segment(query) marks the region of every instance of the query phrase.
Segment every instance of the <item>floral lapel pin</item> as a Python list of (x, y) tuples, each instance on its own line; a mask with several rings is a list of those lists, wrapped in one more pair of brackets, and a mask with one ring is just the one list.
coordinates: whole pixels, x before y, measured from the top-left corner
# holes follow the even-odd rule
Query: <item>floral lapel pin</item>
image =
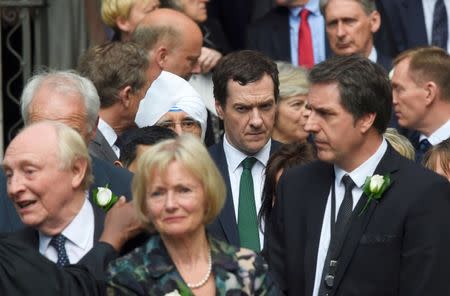
[(359, 214), (360, 217), (365, 211), (367, 207), (368, 207), (372, 200), (380, 200), (383, 194), (386, 190), (391, 184), (391, 180), (389, 174), (383, 176), (376, 173), (375, 175), (367, 177), (363, 186), (363, 191), (368, 198), (366, 202), (364, 207)]
[(118, 197), (108, 188), (108, 184), (104, 187), (98, 187), (94, 189), (93, 190), (93, 199), (94, 203), (104, 210), (106, 212), (118, 201)]

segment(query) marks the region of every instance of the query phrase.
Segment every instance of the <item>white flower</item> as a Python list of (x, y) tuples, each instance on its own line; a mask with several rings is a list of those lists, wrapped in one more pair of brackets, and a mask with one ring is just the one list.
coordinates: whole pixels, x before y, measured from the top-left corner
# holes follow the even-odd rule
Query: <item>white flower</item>
[(370, 178), (370, 183), (369, 187), (371, 192), (376, 193), (378, 193), (383, 185), (385, 181), (383, 176), (376, 174)]
[(167, 293), (163, 296), (181, 296), (181, 295), (178, 290), (175, 290), (169, 293)]
[(108, 205), (109, 204), (113, 196), (112, 192), (109, 188), (103, 187), (98, 187), (97, 198), (98, 205), (103, 207), (104, 206)]

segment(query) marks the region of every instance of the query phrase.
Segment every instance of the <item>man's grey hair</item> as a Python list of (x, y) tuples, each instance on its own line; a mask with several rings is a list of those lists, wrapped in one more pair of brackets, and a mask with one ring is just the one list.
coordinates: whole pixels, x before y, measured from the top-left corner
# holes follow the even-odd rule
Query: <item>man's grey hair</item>
[[(368, 15), (372, 13), (372, 12), (377, 10), (375, 2), (375, 0), (352, 0), (359, 3), (363, 9), (367, 16)], [(323, 16), (325, 17), (325, 11), (327, 6), (329, 2), (329, 0), (320, 0), (320, 10)]]
[(33, 99), (38, 91), (44, 84), (49, 87), (54, 91), (62, 94), (61, 99), (65, 93), (74, 93), (79, 95), (83, 100), (87, 115), (88, 133), (92, 132), (96, 127), (100, 103), (99, 97), (96, 89), (93, 83), (88, 79), (70, 70), (60, 71), (48, 70), (34, 75), (27, 83), (24, 88), (21, 98), (21, 111), (22, 117), (26, 126), (30, 124), (30, 107)]

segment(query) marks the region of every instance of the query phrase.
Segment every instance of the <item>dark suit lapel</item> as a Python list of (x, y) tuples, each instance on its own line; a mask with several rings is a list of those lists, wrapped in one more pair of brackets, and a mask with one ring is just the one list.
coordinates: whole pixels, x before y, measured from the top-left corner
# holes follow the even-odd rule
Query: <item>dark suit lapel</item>
[(90, 145), (90, 149), (95, 151), (93, 152), (103, 156), (105, 160), (107, 160), (113, 162), (118, 159), (116, 154), (114, 152), (104, 136), (101, 132), (101, 131), (97, 129), (95, 138), (94, 139)]
[(318, 171), (323, 173), (316, 178), (317, 182), (314, 183), (311, 189), (308, 189), (308, 196), (312, 196), (311, 205), (308, 209), (307, 227), (308, 239), (305, 251), (305, 265), (304, 269), (305, 279), (305, 295), (311, 295), (313, 291), (317, 258), (321, 232), (325, 210), (332, 183), (334, 180), (334, 171), (332, 165), (326, 164), (327, 168)]
[(284, 60), (291, 61), (290, 47), (290, 40), (289, 13), (289, 9), (285, 7), (277, 7), (277, 17), (279, 17), (278, 21), (273, 23), (273, 33), (272, 38), (274, 38), (273, 46), (276, 48), (277, 56), (279, 56)]
[(408, 28), (406, 34), (411, 34), (411, 36), (407, 39), (411, 40), (415, 40), (416, 44), (409, 44), (408, 47), (414, 47), (420, 45), (424, 45), (428, 44), (426, 32), (425, 20), (423, 12), (422, 0), (403, 0), (402, 4), (405, 9), (405, 14), (402, 20), (405, 24), (404, 28)]
[(91, 203), (93, 209), (94, 215), (94, 243), (98, 241), (99, 240), (104, 228), (104, 224), (106, 213), (99, 207), (93, 203)]
[(234, 206), (231, 188), (228, 167), (227, 162), (223, 148), (223, 140), (218, 145), (217, 155), (217, 159), (216, 163), (225, 181), (226, 185), (227, 195), (224, 207), (219, 216), (219, 220), (222, 228), (229, 243), (234, 245), (239, 246), (240, 244), (239, 236), (236, 221)]
[[(335, 288), (331, 291), (330, 296), (334, 295), (336, 292), (355, 251), (372, 215), (376, 208), (378, 201), (372, 201), (363, 213), (360, 215), (361, 211), (362, 211), (367, 200), (367, 196), (363, 193), (353, 212), (352, 221), (343, 246), (336, 272), (335, 284)], [(398, 155), (388, 143), (388, 148), (385, 154), (379, 163), (374, 173), (380, 175), (391, 174), (391, 186), (395, 181), (395, 175), (393, 175), (398, 169)], [(385, 195), (391, 188), (390, 186), (384, 194)], [(383, 202), (382, 198), (379, 202)]]

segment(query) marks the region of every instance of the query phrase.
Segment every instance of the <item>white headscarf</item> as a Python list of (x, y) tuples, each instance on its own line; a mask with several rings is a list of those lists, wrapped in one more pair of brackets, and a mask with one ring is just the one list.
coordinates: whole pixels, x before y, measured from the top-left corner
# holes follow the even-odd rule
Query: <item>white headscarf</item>
[(201, 127), (201, 139), (204, 140), (206, 130), (207, 112), (205, 105), (199, 95), (187, 81), (176, 75), (163, 70), (158, 78), (152, 83), (145, 96), (141, 101), (136, 115), (135, 122), (138, 127), (142, 127), (155, 125), (157, 121), (173, 107), (180, 109), (185, 112), (195, 120), (199, 122)]

